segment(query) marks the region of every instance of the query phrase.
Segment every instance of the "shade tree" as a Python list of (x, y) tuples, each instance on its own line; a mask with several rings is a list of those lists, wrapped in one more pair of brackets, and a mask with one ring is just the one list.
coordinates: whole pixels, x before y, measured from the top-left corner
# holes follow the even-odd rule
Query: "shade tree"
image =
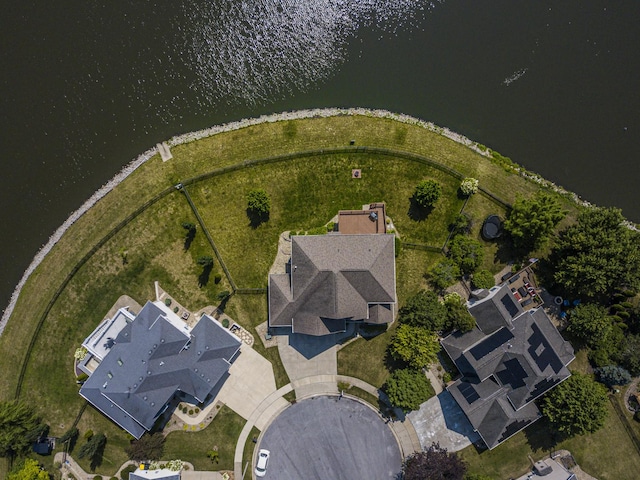
[(509, 233), (516, 247), (530, 250), (538, 248), (544, 244), (559, 222), (563, 219), (566, 214), (556, 197), (546, 192), (538, 191), (534, 197), (528, 199), (521, 196), (517, 198), (503, 223), (504, 230)]
[(418, 327), (405, 324), (401, 324), (396, 330), (396, 332), (389, 346), (389, 351), (394, 359), (403, 361), (413, 368), (419, 369), (437, 361), (437, 355), (441, 348), (437, 336), (431, 332), (422, 327)]
[(434, 180), (423, 180), (417, 185), (413, 195), (413, 199), (418, 206), (424, 209), (427, 209), (433, 207), (439, 198), (442, 192), (440, 184)]
[(606, 388), (586, 374), (575, 373), (570, 377), (548, 393), (542, 401), (542, 412), (547, 418), (554, 429), (567, 436), (572, 436), (595, 432), (603, 426), (608, 413), (607, 406), (608, 401)]
[(405, 412), (418, 409), (420, 405), (434, 395), (434, 391), (426, 377), (422, 371), (409, 368), (394, 370), (389, 377), (383, 387), (383, 391), (385, 392), (393, 406), (400, 408)]
[(404, 324), (423, 327), (434, 332), (442, 330), (445, 324), (447, 317), (447, 309), (439, 300), (437, 295), (431, 291), (423, 290), (408, 298), (405, 304), (399, 311), (399, 321)]
[(454, 452), (448, 452), (446, 448), (440, 447), (439, 443), (434, 443), (421, 452), (414, 453), (408, 456), (404, 461), (402, 467), (402, 476), (403, 480), (464, 480), (467, 469), (467, 464)]
[(561, 232), (550, 255), (550, 261), (554, 270), (553, 280), (571, 295), (601, 300), (609, 297), (622, 288), (632, 289), (636, 291), (640, 288), (640, 233), (629, 229), (620, 210), (613, 208), (587, 208), (578, 217), (577, 223), (568, 227)]

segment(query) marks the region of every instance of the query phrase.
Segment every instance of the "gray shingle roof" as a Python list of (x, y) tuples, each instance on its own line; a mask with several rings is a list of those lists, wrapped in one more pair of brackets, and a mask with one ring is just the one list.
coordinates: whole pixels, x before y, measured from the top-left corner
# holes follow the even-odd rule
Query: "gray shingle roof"
[(117, 337), (113, 346), (80, 390), (80, 394), (101, 411), (137, 438), (152, 427), (158, 415), (178, 390), (202, 402), (220, 380), (226, 378), (231, 360), (240, 347), (240, 340), (208, 316), (204, 316), (190, 332), (183, 331), (168, 320), (167, 313), (158, 305), (148, 302), (133, 321), (125, 326)]
[[(512, 297), (510, 289), (506, 285), (493, 292), (493, 296), (475, 304), (469, 309), (478, 322), (483, 321), (488, 334), (479, 328), (463, 334), (457, 332), (443, 339), (442, 345), (464, 376), (448, 388), (489, 448), (494, 447), (539, 417), (539, 412), (532, 401), (571, 375), (567, 366), (574, 358), (573, 348), (563, 339), (542, 308), (523, 312), (521, 308), (515, 314), (512, 306), (507, 303), (505, 309), (505, 296)], [(490, 319), (491, 315), (501, 317)]]
[(322, 335), (346, 330), (346, 320), (369, 320), (370, 304), (386, 304), (391, 316), (382, 311), (376, 312), (375, 324), (393, 320), (392, 305), (396, 302), (394, 239), (392, 235), (341, 235), (293, 236), (292, 241), (291, 274), (269, 275), (269, 326), (290, 326), (294, 332), (312, 335)]

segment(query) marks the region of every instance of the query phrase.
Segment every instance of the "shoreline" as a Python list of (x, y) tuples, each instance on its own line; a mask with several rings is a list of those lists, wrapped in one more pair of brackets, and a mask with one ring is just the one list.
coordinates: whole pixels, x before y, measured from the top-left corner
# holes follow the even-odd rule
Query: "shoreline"
[[(443, 136), (472, 150), (492, 161), (492, 150), (462, 135), (424, 120), (404, 114), (391, 112), (387, 110), (353, 107), (355, 108), (332, 108), (310, 109), (278, 113), (243, 119), (171, 137), (166, 143), (171, 147), (186, 144), (216, 135), (266, 123), (272, 123), (289, 120), (300, 120), (314, 118), (326, 118), (338, 116), (362, 116), (381, 119), (388, 119), (411, 125), (420, 127)], [(126, 165), (113, 177), (101, 187), (63, 222), (34, 256), (14, 290), (0, 320), (0, 334), (1, 336), (14, 309), (21, 292), (28, 279), (70, 227), (101, 199), (114, 189), (138, 168), (159, 152), (155, 146), (139, 155)], [(576, 194), (556, 185), (552, 182), (514, 163), (509, 167), (519, 175), (563, 195), (568, 196), (576, 203), (585, 206), (593, 206), (588, 202), (583, 200)], [(630, 221), (628, 227), (635, 228)]]

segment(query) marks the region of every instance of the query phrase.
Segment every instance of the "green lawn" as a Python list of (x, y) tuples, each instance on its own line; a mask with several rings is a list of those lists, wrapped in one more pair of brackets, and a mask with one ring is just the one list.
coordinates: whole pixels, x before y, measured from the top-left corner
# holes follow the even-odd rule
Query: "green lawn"
[(253, 440), (254, 438), (257, 439), (260, 433), (260, 430), (254, 426), (250, 432), (245, 443), (243, 454), (243, 468), (247, 462), (252, 466), (252, 461), (253, 455), (256, 445)]
[(390, 365), (387, 358), (387, 347), (395, 331), (397, 322), (390, 326), (386, 332), (369, 339), (359, 338), (353, 341), (338, 351), (338, 375), (351, 376), (363, 380), (373, 386), (379, 388), (384, 384), (390, 373)]
[[(247, 421), (224, 405), (217, 414), (211, 424), (203, 430), (196, 432), (184, 432), (180, 431), (172, 432), (167, 436), (164, 455), (165, 459), (181, 459), (193, 463), (196, 470), (233, 470), (236, 442), (239, 434)], [(219, 463), (212, 462), (206, 455), (208, 451), (217, 447), (219, 454)]]

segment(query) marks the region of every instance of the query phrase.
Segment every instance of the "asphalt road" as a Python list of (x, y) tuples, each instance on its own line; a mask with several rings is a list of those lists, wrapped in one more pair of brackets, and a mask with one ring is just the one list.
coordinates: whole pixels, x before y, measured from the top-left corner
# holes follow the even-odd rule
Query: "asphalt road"
[(351, 399), (335, 397), (317, 397), (294, 404), (279, 415), (266, 431), (258, 447), (272, 451), (265, 479), (291, 480), (336, 479), (353, 480), (380, 480), (395, 479), (401, 468), (401, 454), (396, 440), (389, 427), (368, 407)]

